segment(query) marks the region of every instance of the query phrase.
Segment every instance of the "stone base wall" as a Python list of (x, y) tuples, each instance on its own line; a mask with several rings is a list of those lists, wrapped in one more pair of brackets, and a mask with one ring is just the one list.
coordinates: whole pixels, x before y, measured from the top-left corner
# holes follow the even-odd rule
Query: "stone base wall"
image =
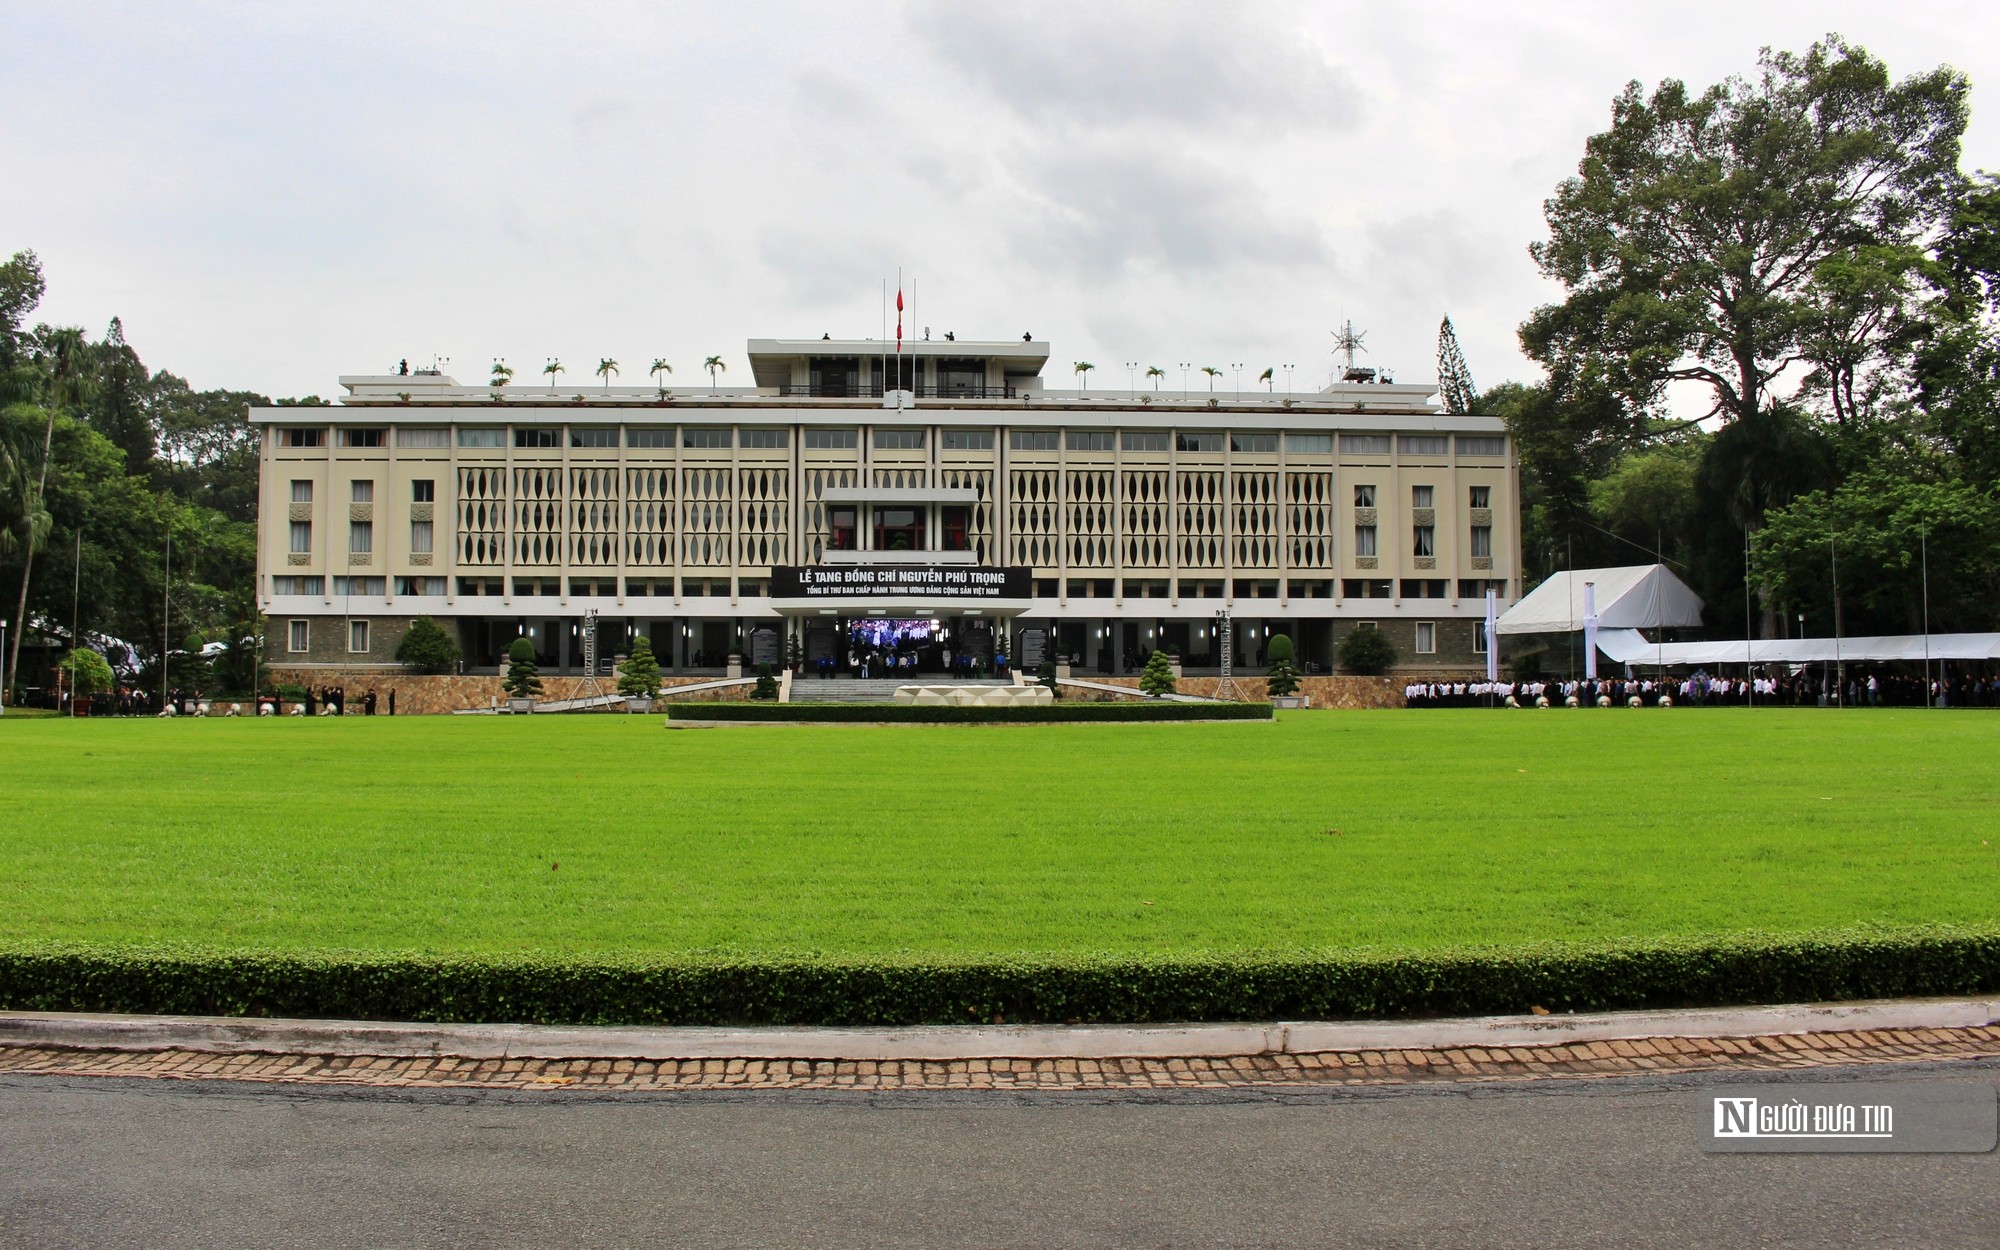
[[(1353, 709), (1403, 708), (1405, 704), (1402, 678), (1345, 676), (1300, 677), (1299, 693), (1308, 697), (1312, 708)], [(1217, 677), (1183, 677), (1176, 682), (1176, 693), (1214, 698), (1221, 679)], [(1263, 676), (1233, 677), (1237, 693), (1250, 701), (1266, 702), (1266, 682)], [(1106, 693), (1062, 687), (1064, 698), (1082, 701), (1111, 700), (1119, 697)], [(1087, 679), (1101, 684), (1121, 686), (1138, 690), (1140, 677), (1093, 677)]]
[[(389, 692), (396, 692), (396, 714), (432, 714), (504, 706), (501, 675), (452, 675), (420, 676), (376, 668), (300, 668), (275, 665), (269, 669), (275, 684), (307, 686), (317, 689), (329, 686), (344, 687), (349, 715), (361, 711), (361, 699), (371, 687), (378, 695), (377, 715), (387, 715)], [(543, 676), (541, 702), (585, 697), (590, 692), (587, 678)], [(744, 701), (752, 687), (746, 685), (693, 693), (682, 697), (687, 701)], [(708, 677), (662, 677), (663, 699), (673, 687), (716, 680)], [(599, 693), (616, 693), (616, 678), (597, 678)]]

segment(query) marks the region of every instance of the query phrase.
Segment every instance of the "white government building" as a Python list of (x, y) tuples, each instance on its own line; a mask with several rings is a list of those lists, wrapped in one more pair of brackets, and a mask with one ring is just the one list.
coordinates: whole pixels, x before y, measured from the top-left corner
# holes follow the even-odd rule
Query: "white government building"
[(1316, 390), (1287, 395), (1283, 382), (1210, 392), (1204, 377), (1055, 391), (1044, 385), (1049, 346), (1026, 336), (1016, 342), (916, 341), (891, 354), (880, 340), (750, 340), (753, 387), (604, 385), (576, 378), (465, 386), (438, 371), (343, 377), (337, 406), (253, 408), (262, 432), (258, 584), (275, 666), (388, 667), (412, 618), (429, 615), (457, 632), (468, 672), (493, 671), (513, 638), (532, 638), (547, 673), (582, 673), (585, 621), (595, 621), (600, 671), (645, 632), (668, 672), (723, 672), (733, 661), (779, 663), (796, 636), (809, 672), (895, 649), (936, 673), (948, 654), (1032, 668), (1050, 650), (1081, 674), (1128, 674), (1157, 646), (1179, 655), (1192, 675), (1218, 666), (1217, 614), (1229, 613), (1238, 668), (1257, 669), (1270, 634), (1290, 634), (1306, 671), (1332, 672), (1338, 637), (1357, 626), (1386, 630), (1409, 672), (1483, 668), (1485, 590), (1509, 604), (1520, 591), (1519, 475), (1499, 419), (1442, 412), (1431, 385), (1394, 384), (1358, 369)]

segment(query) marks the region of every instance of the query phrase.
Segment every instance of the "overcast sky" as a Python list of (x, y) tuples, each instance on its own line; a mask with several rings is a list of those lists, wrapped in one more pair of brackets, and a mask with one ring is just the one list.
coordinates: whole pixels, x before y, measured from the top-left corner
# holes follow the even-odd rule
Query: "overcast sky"
[(482, 379), (496, 355), (531, 377), (552, 354), (584, 385), (599, 356), (615, 356), (631, 384), (661, 355), (689, 385), (714, 353), (747, 385), (746, 338), (879, 335), (881, 282), (901, 265), (917, 325), (971, 339), (1035, 336), (1052, 341), (1051, 384), (1068, 387), (1072, 360), (1094, 361), (1093, 387), (1124, 387), (1127, 363), (1232, 367), (1295, 366), (1295, 388), (1323, 385), (1332, 363), (1330, 331), (1348, 317), (1367, 334), (1368, 363), (1431, 379), (1438, 318), (1451, 314), (1480, 385), (1533, 375), (1513, 331), (1549, 293), (1525, 252), (1541, 231), (1540, 203), (1575, 164), (1626, 80), (1708, 82), (1752, 70), (1759, 45), (1798, 49), (1834, 29), (1907, 75), (1948, 61), (1976, 86), (1965, 166), (2000, 168), (2000, 51), (1990, 10), (1977, 3), (1395, 4), (1171, 3), (656, 4), (89, 3), (0, 0), (1, 112), (0, 251), (37, 250), (51, 284), (40, 317), (101, 331), (115, 313), (148, 363), (206, 386), (331, 395), (337, 376), (444, 358), (460, 380)]

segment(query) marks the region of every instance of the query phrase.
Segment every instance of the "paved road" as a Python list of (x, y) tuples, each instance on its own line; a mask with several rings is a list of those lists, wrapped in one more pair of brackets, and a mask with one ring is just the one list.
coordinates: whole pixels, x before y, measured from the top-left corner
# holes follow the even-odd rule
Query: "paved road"
[[(1166, 1094), (464, 1094), (93, 1078), (11, 1077), (0, 1081), (0, 1247), (618, 1247), (1515, 1246), (2000, 1246), (2000, 1156), (1706, 1156), (1697, 1150), (1687, 1090), (1775, 1073), (1736, 1078), (1626, 1078), (1498, 1086)], [(1995, 1079), (1991, 1065), (1961, 1063), (1808, 1075), (1812, 1079)]]

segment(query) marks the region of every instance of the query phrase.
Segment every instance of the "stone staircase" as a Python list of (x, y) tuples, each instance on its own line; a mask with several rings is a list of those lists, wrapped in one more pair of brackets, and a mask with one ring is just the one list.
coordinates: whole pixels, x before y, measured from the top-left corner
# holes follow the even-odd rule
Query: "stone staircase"
[(879, 679), (794, 677), (791, 691), (791, 701), (799, 703), (893, 703), (895, 691), (901, 686), (914, 685), (1009, 686), (1013, 680), (958, 681), (938, 674), (923, 674), (905, 678)]

